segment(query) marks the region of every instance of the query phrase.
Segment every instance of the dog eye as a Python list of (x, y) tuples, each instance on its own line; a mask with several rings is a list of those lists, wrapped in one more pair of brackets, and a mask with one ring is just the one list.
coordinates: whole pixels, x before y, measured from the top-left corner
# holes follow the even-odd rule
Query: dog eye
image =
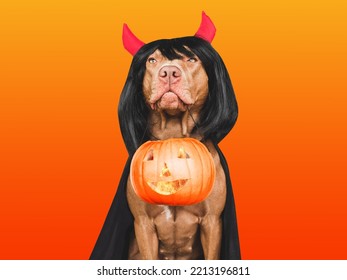
[(157, 60), (155, 58), (151, 57), (149, 59), (148, 57), (148, 62), (152, 64), (157, 62)]
[(192, 63), (197, 62), (197, 58), (193, 57), (191, 57), (187, 60), (190, 62), (194, 62)]

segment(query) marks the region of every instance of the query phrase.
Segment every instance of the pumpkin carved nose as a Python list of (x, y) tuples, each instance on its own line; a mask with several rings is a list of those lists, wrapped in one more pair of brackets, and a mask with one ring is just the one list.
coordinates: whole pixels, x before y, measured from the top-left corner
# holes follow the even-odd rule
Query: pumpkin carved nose
[(162, 82), (171, 84), (179, 82), (182, 74), (180, 69), (178, 67), (174, 66), (165, 66), (161, 68), (159, 72), (159, 78)]
[(161, 172), (160, 177), (170, 177), (171, 175), (170, 169), (168, 167), (166, 163), (164, 163), (164, 167), (163, 167)]

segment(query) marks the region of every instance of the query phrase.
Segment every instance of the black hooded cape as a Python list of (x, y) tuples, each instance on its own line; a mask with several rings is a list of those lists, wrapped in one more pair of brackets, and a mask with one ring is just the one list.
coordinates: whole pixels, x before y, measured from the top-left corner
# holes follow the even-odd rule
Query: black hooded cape
[[(128, 251), (130, 239), (134, 230), (133, 224), (134, 220), (127, 203), (126, 192), (127, 182), (130, 170), (130, 165), (132, 157), (129, 157), (124, 168), (118, 188), (115, 196), (97, 241), (90, 257), (91, 260), (124, 260), (128, 259)], [(238, 233), (234, 199), (228, 166), (224, 156), (219, 148), (217, 144), (214, 145), (219, 155), (221, 164), (225, 172), (227, 192), (225, 209), (222, 214), (222, 239), (220, 260), (236, 260), (241, 258)]]

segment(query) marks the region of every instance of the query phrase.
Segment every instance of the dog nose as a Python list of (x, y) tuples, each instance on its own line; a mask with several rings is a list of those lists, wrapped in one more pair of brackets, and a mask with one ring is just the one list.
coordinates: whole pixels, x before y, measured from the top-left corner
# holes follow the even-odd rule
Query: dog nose
[(164, 82), (172, 84), (178, 82), (181, 78), (181, 71), (178, 67), (174, 66), (165, 66), (161, 68), (159, 72), (159, 79)]

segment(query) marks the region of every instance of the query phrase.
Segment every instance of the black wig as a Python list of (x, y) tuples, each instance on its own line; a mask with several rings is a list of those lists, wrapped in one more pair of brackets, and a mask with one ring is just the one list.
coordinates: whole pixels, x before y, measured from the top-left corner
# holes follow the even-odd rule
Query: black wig
[(237, 103), (230, 78), (223, 61), (219, 55), (210, 44), (206, 41), (197, 37), (191, 36), (181, 38), (169, 39), (165, 39), (154, 41), (143, 46), (136, 54), (133, 59), (125, 85), (121, 94), (118, 110), (118, 114), (122, 135), (129, 154), (133, 154), (140, 145), (150, 139), (147, 132), (149, 108), (146, 104), (142, 89), (142, 85), (146, 67), (146, 62), (149, 56), (157, 49), (162, 53), (162, 55), (170, 60), (180, 58), (180, 53), (189, 56), (195, 55), (200, 59), (208, 77), (208, 83), (209, 91), (207, 99), (200, 113), (195, 129), (199, 129), (199, 132), (205, 140), (210, 139), (217, 144), (225, 137), (235, 124), (238, 113), (238, 108)]

